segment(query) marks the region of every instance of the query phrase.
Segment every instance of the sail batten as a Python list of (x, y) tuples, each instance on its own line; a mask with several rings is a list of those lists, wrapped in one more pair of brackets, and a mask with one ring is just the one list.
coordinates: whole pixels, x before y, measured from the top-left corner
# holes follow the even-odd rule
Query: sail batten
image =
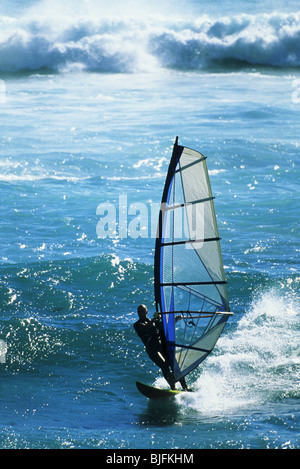
[(221, 239), (221, 238), (217, 237), (219, 238), (215, 238), (197, 239), (191, 239), (182, 241), (166, 242), (161, 243), (162, 246), (177, 245), (181, 244), (194, 243), (200, 243), (213, 241), (217, 241)]
[[(178, 145), (178, 139), (176, 139), (169, 167), (162, 198), (155, 252), (154, 280), (155, 286), (155, 301), (162, 318), (166, 345), (175, 380), (179, 380), (191, 371), (211, 353), (221, 333), (230, 314), (226, 280), (223, 265), (220, 240), (214, 206), (214, 199), (211, 189), (205, 156), (194, 150)], [(175, 312), (182, 312), (182, 318), (176, 318)]]
[(165, 207), (165, 210), (174, 210), (190, 205), (202, 203), (208, 202), (214, 199), (215, 198), (211, 196), (203, 199), (196, 200), (183, 203), (174, 205), (170, 205)]
[(208, 281), (204, 282), (176, 282), (164, 283), (160, 283), (161, 286), (186, 286), (193, 285), (191, 286), (200, 285), (222, 285), (227, 284), (227, 281)]
[(188, 168), (200, 162), (205, 159), (207, 158), (204, 156), (203, 156), (197, 160), (190, 163), (183, 167), (181, 167), (177, 169), (176, 169), (175, 173), (179, 172)]

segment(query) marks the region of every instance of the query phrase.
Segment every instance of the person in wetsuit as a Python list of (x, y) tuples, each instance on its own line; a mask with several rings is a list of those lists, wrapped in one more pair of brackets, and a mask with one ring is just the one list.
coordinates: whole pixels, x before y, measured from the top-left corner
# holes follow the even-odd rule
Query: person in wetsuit
[[(173, 374), (169, 368), (169, 361), (164, 352), (160, 337), (160, 333), (162, 326), (161, 322), (159, 321), (158, 314), (151, 320), (147, 318), (148, 310), (145, 305), (139, 305), (137, 313), (138, 311), (139, 320), (134, 323), (134, 328), (144, 344), (148, 355), (153, 362), (161, 369), (164, 377), (169, 384), (171, 389), (175, 389), (175, 382)], [(183, 378), (180, 382), (183, 388), (187, 389), (184, 379)]]
[(139, 318), (139, 320), (134, 323), (134, 328), (136, 332), (141, 339), (144, 345), (145, 345), (146, 351), (149, 357), (162, 371), (164, 377), (169, 384), (171, 389), (175, 389), (175, 383), (172, 372), (170, 371), (168, 361), (164, 355), (162, 346), (160, 338), (160, 331), (161, 325), (159, 319), (154, 317), (151, 321), (147, 316), (148, 312), (148, 308), (144, 305), (140, 305), (137, 310)]

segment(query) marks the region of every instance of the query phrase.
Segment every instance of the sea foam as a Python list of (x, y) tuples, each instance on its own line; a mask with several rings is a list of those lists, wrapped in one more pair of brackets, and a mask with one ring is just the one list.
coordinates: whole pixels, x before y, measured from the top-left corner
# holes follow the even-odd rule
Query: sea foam
[(255, 295), (249, 308), (233, 328), (226, 326), (225, 332), (220, 338), (213, 353), (204, 363), (198, 380), (193, 385), (195, 392), (182, 399), (182, 404), (201, 413), (219, 415), (223, 413), (234, 412), (247, 408), (259, 405), (288, 396), (298, 398), (299, 394), (299, 358), (297, 348), (297, 330), (299, 319), (299, 302), (285, 285), (280, 288), (272, 288), (266, 291), (260, 291)]
[(10, 73), (27, 71), (31, 72), (44, 69), (56, 72), (78, 69), (87, 71), (129, 73), (151, 71), (163, 68), (174, 68), (182, 70), (198, 70), (216, 66), (224, 68), (234, 65), (245, 66), (300, 67), (300, 51), (298, 46), (300, 37), (300, 12), (286, 14), (274, 12), (270, 14), (259, 14), (255, 15), (243, 14), (230, 17), (214, 17), (204, 16), (184, 21), (176, 17), (167, 18), (162, 16), (144, 19), (140, 18), (120, 17), (86, 16), (74, 18), (35, 17), (25, 16), (20, 18), (2, 17), (0, 21), (0, 71)]

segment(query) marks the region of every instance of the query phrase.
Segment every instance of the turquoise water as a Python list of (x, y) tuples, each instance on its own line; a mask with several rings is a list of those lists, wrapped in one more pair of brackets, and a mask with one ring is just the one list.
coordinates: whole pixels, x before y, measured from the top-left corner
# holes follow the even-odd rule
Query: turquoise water
[[(1, 243), (0, 260), (0, 339), (7, 347), (6, 353), (2, 352), (0, 397), (1, 401), (0, 448), (148, 448), (152, 449), (251, 448), (299, 448), (299, 139), (300, 81), (298, 44), (300, 15), (294, 3), (269, 2), (250, 8), (240, 2), (210, 2), (210, 6), (195, 2), (152, 8), (140, 1), (138, 10), (131, 1), (127, 9), (115, 0), (107, 11), (99, 2), (86, 1), (84, 10), (67, 1), (57, 10), (52, 2), (26, 1), (2, 4), (0, 48), (0, 186)], [(159, 370), (149, 361), (133, 329), (138, 304), (145, 303), (153, 310), (153, 263), (156, 221), (150, 210), (159, 203), (175, 136), (181, 144), (200, 150), (207, 158), (216, 207), (231, 306), (234, 312), (212, 354), (187, 380), (196, 392), (178, 398), (169, 406), (150, 403), (136, 391), (135, 380), (163, 385)], [(139, 237), (123, 237), (118, 217), (120, 196), (127, 199), (128, 222), (134, 220), (137, 202), (146, 207), (148, 217)], [(105, 239), (98, 238), (99, 208), (103, 203), (116, 207), (116, 226)]]

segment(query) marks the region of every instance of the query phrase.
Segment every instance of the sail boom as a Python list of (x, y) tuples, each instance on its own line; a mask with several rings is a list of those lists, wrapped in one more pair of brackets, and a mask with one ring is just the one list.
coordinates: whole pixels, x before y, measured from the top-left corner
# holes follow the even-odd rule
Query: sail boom
[[(181, 314), (188, 314), (187, 318), (185, 319), (196, 318), (210, 317), (214, 315), (234, 315), (234, 313), (233, 312), (223, 311), (217, 311), (213, 312), (209, 311), (193, 311), (187, 310), (189, 311), (184, 311), (180, 310), (182, 311), (168, 311), (159, 313), (162, 315)], [(197, 316), (189, 316), (193, 314)]]

